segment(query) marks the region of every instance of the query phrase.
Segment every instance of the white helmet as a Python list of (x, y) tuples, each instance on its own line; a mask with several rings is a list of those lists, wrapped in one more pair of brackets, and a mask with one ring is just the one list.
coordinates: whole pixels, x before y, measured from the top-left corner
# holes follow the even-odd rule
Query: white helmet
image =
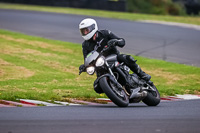
[(97, 32), (98, 28), (97, 24), (95, 20), (90, 18), (88, 18), (83, 20), (82, 20), (79, 25), (79, 29), (81, 34), (84, 39), (84, 40), (88, 40), (92, 38), (95, 33)]

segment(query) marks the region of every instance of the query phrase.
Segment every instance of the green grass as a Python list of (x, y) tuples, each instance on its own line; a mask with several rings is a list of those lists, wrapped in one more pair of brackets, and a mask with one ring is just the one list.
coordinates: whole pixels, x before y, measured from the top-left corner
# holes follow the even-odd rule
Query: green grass
[[(93, 81), (96, 79), (95, 75), (91, 76), (84, 73), (79, 76), (78, 73), (78, 66), (83, 63), (82, 50), (81, 45), (72, 43), (52, 40), (25, 35), (20, 33), (16, 33), (3, 30), (0, 30), (0, 99), (15, 100), (21, 98), (26, 99), (49, 100), (64, 100), (67, 98), (89, 98), (104, 97), (105, 95), (101, 96), (93, 91)], [(142, 57), (134, 56), (139, 61), (137, 62), (144, 71), (148, 73), (152, 76), (152, 80), (156, 85), (162, 96), (187, 93), (192, 94), (200, 94), (200, 68), (191, 66), (167, 62), (160, 60), (150, 59)]]
[(74, 8), (70, 8), (64, 7), (66, 8), (60, 7), (56, 7), (40, 6), (26, 5), (14, 4), (10, 4), (0, 3), (0, 8), (3, 9), (14, 9), (27, 10), (38, 11), (51, 12), (58, 13), (75, 14), (82, 15), (93, 16), (109, 18), (121, 19), (134, 21), (139, 20), (154, 20), (159, 21), (176, 22), (183, 23), (200, 25), (200, 17), (198, 16), (194, 17), (188, 16), (174, 16), (164, 15), (166, 16), (160, 15), (152, 15), (132, 13), (118, 12), (107, 11), (99, 10), (82, 9)]

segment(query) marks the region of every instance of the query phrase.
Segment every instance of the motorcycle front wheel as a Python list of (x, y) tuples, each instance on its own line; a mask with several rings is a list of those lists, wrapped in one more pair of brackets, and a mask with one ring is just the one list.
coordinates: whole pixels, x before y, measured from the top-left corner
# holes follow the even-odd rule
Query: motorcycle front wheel
[(100, 84), (100, 86), (104, 92), (108, 97), (109, 99), (110, 97), (110, 100), (118, 106), (121, 107), (127, 107), (129, 103), (129, 101), (128, 97), (125, 92), (124, 90), (119, 90), (116, 92), (117, 91), (113, 89), (115, 89), (112, 84), (107, 77), (102, 77), (104, 78), (101, 78), (99, 82)]

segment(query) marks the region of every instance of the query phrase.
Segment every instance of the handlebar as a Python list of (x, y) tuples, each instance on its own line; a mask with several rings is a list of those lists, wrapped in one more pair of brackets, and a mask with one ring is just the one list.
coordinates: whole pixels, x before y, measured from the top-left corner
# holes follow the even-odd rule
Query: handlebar
[(107, 44), (100, 53), (100, 54), (110, 49), (110, 48)]
[[(110, 49), (110, 48), (107, 44), (101, 51), (100, 53), (99, 51), (99, 55), (100, 55), (104, 52)], [(84, 69), (86, 68), (79, 70), (79, 75), (86, 70)]]

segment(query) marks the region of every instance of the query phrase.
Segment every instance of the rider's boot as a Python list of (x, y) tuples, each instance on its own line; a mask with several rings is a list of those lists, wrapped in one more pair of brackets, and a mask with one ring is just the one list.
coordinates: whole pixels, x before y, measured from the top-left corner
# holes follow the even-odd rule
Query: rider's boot
[(142, 70), (139, 65), (137, 65), (134, 61), (134, 64), (131, 64), (130, 69), (135, 73), (142, 79), (148, 82), (151, 78), (151, 76), (147, 74), (143, 71)]
[(140, 67), (139, 70), (140, 68), (139, 73), (137, 73), (138, 76), (144, 80), (148, 82), (151, 78), (151, 76), (147, 74), (143, 71), (142, 71)]
[(143, 71), (141, 69), (136, 63), (137, 59), (136, 61), (132, 56), (128, 55), (123, 55), (123, 54), (119, 56), (118, 55), (118, 59), (122, 60), (120, 61), (125, 61), (126, 65), (135, 73), (142, 79), (148, 82), (151, 78), (151, 76), (147, 74)]

